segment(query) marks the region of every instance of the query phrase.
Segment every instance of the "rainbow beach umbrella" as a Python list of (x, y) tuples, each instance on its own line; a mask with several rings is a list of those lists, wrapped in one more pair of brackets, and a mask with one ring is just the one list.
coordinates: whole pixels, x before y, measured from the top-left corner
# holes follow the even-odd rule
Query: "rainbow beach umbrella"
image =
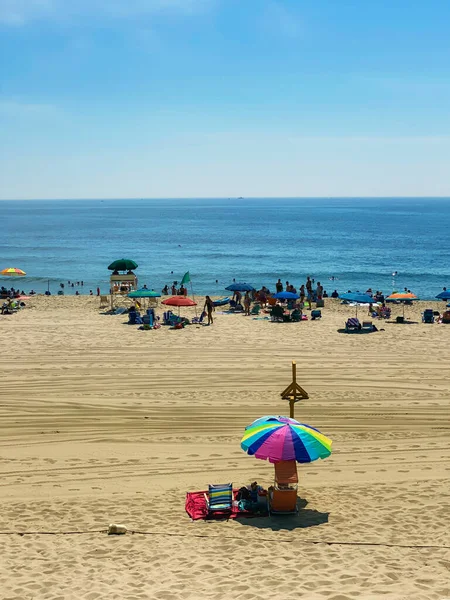
[(6, 268), (0, 272), (1, 275), (9, 277), (25, 276), (26, 274), (23, 270), (16, 268)]
[(257, 459), (268, 460), (272, 463), (293, 460), (300, 463), (308, 463), (320, 458), (324, 459), (330, 456), (332, 441), (315, 428), (286, 417), (278, 417), (276, 421), (270, 416), (271, 420), (263, 421), (259, 419), (246, 430), (241, 442), (241, 448), (250, 455), (254, 455)]

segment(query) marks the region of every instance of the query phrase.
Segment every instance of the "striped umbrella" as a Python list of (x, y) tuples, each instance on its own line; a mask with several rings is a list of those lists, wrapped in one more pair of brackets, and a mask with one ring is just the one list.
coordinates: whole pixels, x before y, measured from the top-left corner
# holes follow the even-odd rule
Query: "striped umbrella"
[(26, 274), (23, 270), (16, 268), (6, 268), (0, 272), (2, 276), (3, 275), (8, 277), (25, 276)]
[(263, 460), (268, 460), (272, 463), (294, 460), (300, 463), (309, 463), (319, 458), (323, 459), (330, 456), (332, 441), (315, 428), (286, 417), (279, 417), (275, 420), (271, 420), (254, 424), (247, 429), (241, 441), (241, 448), (249, 454)]
[(292, 422), (297, 424), (301, 424), (298, 421), (292, 418), (285, 417), (272, 415), (266, 415), (255, 420), (249, 425), (245, 428), (247, 430), (253, 427), (269, 422), (279, 422), (281, 418), (285, 420), (284, 422)]

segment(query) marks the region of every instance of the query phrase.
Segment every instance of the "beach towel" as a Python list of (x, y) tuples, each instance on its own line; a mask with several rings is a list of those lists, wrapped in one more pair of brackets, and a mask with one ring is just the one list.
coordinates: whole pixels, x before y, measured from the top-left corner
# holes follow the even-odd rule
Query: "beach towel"
[[(188, 492), (186, 495), (185, 510), (192, 520), (197, 520), (201, 519), (208, 520), (216, 520), (225, 518), (229, 519), (233, 519), (241, 517), (250, 518), (256, 516), (267, 516), (259, 514), (255, 515), (251, 511), (245, 510), (240, 510), (238, 506), (234, 503), (232, 508), (232, 512), (228, 511), (216, 511), (213, 513), (208, 513), (208, 509), (206, 504), (205, 495), (208, 491)], [(235, 498), (239, 490), (237, 489), (233, 489), (233, 497)]]

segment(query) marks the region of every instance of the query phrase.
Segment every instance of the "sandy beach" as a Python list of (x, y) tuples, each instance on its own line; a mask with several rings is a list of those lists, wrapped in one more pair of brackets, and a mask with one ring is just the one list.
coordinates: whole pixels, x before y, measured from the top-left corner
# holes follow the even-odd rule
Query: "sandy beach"
[[(97, 297), (37, 297), (27, 300), (27, 308), (14, 315), (0, 317), (3, 352), (0, 395), (0, 502), (0, 595), (3, 600), (136, 600), (304, 598), (310, 600), (400, 599), (443, 600), (449, 596), (450, 373), (445, 366), (450, 326), (421, 324), (421, 311), (430, 305), (443, 311), (444, 302), (419, 302), (404, 312), (416, 324), (376, 323), (385, 330), (365, 336), (337, 333), (353, 310), (327, 299), (322, 320), (280, 324), (217, 311), (214, 326), (142, 331), (125, 324), (127, 316), (102, 314)], [(333, 440), (332, 457), (299, 467), (299, 494), (304, 504), (298, 516), (214, 522), (191, 521), (184, 510), (185, 492), (205, 489), (208, 483), (232, 482), (237, 488), (255, 479), (267, 488), (273, 480), (273, 465), (246, 455), (239, 447), (245, 425), (264, 414), (288, 414), (288, 404), (279, 395), (291, 380), (291, 360), (297, 360), (298, 379), (311, 398), (296, 405), (296, 418), (319, 429)], [(135, 532), (120, 536), (105, 535), (109, 523), (122, 523)], [(183, 309), (183, 315), (193, 315), (193, 309)], [(393, 307), (393, 318), (402, 308)]]

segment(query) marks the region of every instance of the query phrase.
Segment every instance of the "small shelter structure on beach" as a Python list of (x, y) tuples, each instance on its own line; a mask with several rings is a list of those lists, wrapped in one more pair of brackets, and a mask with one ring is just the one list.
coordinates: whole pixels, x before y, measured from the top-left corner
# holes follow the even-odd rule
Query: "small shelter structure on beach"
[[(114, 296), (126, 297), (132, 290), (137, 290), (138, 283), (138, 279), (133, 270), (139, 266), (135, 262), (130, 259), (121, 259), (115, 261), (108, 266), (108, 270), (112, 271), (110, 279), (111, 309), (114, 305)], [(122, 274), (118, 272), (122, 270)]]

